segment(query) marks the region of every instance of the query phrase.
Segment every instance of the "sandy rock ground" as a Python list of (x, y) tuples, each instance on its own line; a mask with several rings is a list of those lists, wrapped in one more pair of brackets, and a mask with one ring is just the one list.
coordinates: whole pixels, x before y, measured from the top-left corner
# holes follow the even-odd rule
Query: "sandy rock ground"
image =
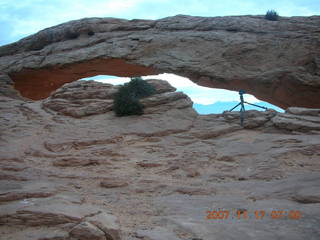
[[(112, 240), (153, 240), (274, 239), (320, 239), (320, 109), (289, 108), (286, 113), (247, 111), (244, 128), (239, 125), (239, 116), (237, 112), (214, 115), (198, 115), (192, 108), (192, 102), (186, 95), (177, 92), (165, 82), (152, 80), (158, 91), (156, 95), (144, 99), (145, 115), (116, 118), (111, 107), (107, 107), (116, 87), (93, 82), (74, 82), (59, 89), (44, 101), (26, 101), (0, 95), (1, 120), (0, 151), (0, 239), (65, 240), (83, 239)], [(77, 95), (68, 94), (77, 91)]]

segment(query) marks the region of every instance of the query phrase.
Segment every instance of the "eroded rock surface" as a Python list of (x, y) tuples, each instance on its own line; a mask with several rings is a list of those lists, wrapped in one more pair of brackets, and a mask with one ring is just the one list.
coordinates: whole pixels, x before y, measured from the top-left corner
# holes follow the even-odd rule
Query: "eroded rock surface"
[[(96, 75), (137, 76), (168, 72), (187, 77), (199, 85), (234, 90), (243, 89), (259, 98), (284, 108), (292, 106), (320, 108), (319, 94), (320, 88), (319, 30), (320, 16), (281, 18), (277, 21), (269, 21), (260, 16), (202, 17), (179, 15), (157, 20), (129, 20), (110, 18), (90, 18), (67, 22), (41, 31), (12, 44), (0, 47), (0, 73), (10, 77), (21, 94), (25, 97), (33, 99), (42, 99), (48, 97), (50, 93), (64, 84), (85, 77)], [(0, 87), (4, 80), (0, 78)], [(97, 103), (99, 109), (103, 108)]]
[[(98, 104), (112, 106), (112, 98), (117, 86), (93, 82), (80, 81), (65, 85), (43, 101), (27, 101), (10, 93), (0, 95), (0, 141), (0, 239), (52, 240), (56, 239), (73, 240), (77, 239), (118, 240), (190, 240), (194, 239), (211, 240), (215, 238), (223, 239), (256, 240), (283, 239), (288, 240), (319, 239), (320, 210), (320, 122), (319, 109), (289, 108), (286, 113), (247, 111), (244, 128), (239, 125), (239, 112), (225, 112), (221, 114), (199, 115), (193, 110), (191, 101), (186, 95), (178, 92), (164, 81), (150, 80), (157, 90), (156, 94), (143, 99), (145, 114), (140, 116), (116, 117), (113, 111), (97, 108)], [(229, 210), (229, 217), (225, 219), (207, 219), (209, 210)], [(277, 217), (275, 213), (282, 210), (284, 215)], [(82, 114), (72, 114), (78, 111)]]

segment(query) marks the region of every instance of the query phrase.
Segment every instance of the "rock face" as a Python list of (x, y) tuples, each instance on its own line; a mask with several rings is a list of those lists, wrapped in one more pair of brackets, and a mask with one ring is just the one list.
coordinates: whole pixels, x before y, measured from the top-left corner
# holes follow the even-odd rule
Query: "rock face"
[[(43, 107), (48, 110), (52, 110), (65, 115), (77, 118), (91, 115), (100, 114), (112, 111), (113, 103), (113, 98), (119, 87), (111, 84), (105, 84), (92, 81), (77, 81), (71, 84), (67, 84), (53, 93), (49, 98), (43, 101)], [(182, 108), (191, 107), (192, 103), (188, 96), (182, 93), (176, 93), (174, 88), (165, 81), (159, 80), (154, 80), (147, 80), (156, 90), (157, 94), (141, 101), (145, 107), (147, 107), (149, 113), (153, 108), (148, 108), (149, 107), (154, 107), (160, 105), (167, 107), (167, 104), (175, 105), (176, 108)]]
[(0, 72), (2, 76), (0, 82), (10, 77), (22, 96), (33, 99), (42, 99), (48, 97), (50, 93), (64, 84), (81, 78), (100, 74), (122, 76), (137, 76), (168, 72), (187, 77), (199, 85), (234, 90), (243, 89), (259, 98), (284, 108), (292, 106), (316, 108), (320, 108), (320, 61), (319, 32), (320, 16), (283, 18), (278, 21), (268, 21), (262, 16), (243, 16), (207, 18), (179, 15), (154, 21), (150, 20), (130, 20), (107, 18), (91, 18), (68, 22), (46, 29), (12, 44), (0, 47)]
[[(67, 84), (53, 92), (49, 98), (41, 101), (26, 101), (9, 91), (0, 94), (0, 227), (1, 239), (48, 240), (60, 239), (69, 240), (82, 239), (111, 240), (188, 240), (195, 239), (210, 240), (214, 238), (224, 239), (255, 240), (283, 239), (287, 240), (320, 239), (320, 207), (320, 109), (288, 108), (286, 113), (250, 111), (246, 112), (244, 128), (239, 125), (239, 112), (230, 112), (214, 115), (199, 115), (193, 110), (191, 101), (185, 94), (178, 92), (165, 81), (150, 80), (157, 90), (155, 94), (143, 99), (145, 114), (140, 116), (116, 117), (112, 109), (112, 96), (118, 87), (91, 81), (79, 81)], [(229, 215), (217, 218), (213, 211), (228, 211)]]

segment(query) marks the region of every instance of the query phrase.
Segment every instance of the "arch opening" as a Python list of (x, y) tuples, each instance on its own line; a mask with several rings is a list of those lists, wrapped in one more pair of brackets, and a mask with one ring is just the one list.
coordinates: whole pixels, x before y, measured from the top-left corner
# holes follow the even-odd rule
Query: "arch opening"
[[(163, 74), (142, 76), (143, 80), (151, 79), (155, 79), (166, 80), (174, 87), (179, 91), (183, 92), (190, 97), (193, 102), (193, 108), (200, 114), (218, 114), (224, 111), (229, 110), (236, 105), (239, 101), (239, 93), (236, 91), (215, 88), (211, 88), (200, 86), (193, 82), (189, 79), (175, 74), (167, 73), (161, 73)], [(80, 79), (78, 80), (92, 80), (100, 82), (105, 83), (116, 85), (123, 84), (130, 81), (130, 77), (120, 77), (109, 75), (98, 75)], [(261, 100), (250, 94), (245, 94), (245, 101), (272, 109), (279, 112), (284, 112), (284, 110), (270, 103)], [(253, 110), (264, 111), (263, 109), (249, 105), (245, 105), (246, 110)]]
[[(50, 96), (51, 92), (61, 87), (63, 84), (95, 76), (106, 76), (125, 77), (146, 76), (143, 78), (157, 78), (169, 81), (175, 87), (180, 91), (184, 92), (193, 100), (195, 109), (201, 114), (220, 113), (224, 110), (229, 110), (231, 105), (234, 105), (239, 99), (238, 93), (234, 91), (200, 86), (186, 77), (182, 77), (171, 73), (169, 74), (152, 67), (148, 67), (137, 64), (130, 63), (124, 59), (116, 58), (107, 59), (95, 59), (66, 65), (56, 64), (50, 67), (35, 69), (30, 69), (26, 68), (18, 72), (10, 73), (9, 75), (13, 81), (15, 89), (19, 91), (22, 96), (34, 100), (39, 100), (44, 99)], [(260, 101), (251, 95), (247, 94), (248, 101), (254, 103), (259, 103), (269, 108), (272, 108), (278, 111), (284, 111), (280, 108), (267, 102)], [(198, 83), (205, 86), (212, 85), (212, 83), (207, 83), (205, 79), (200, 79)], [(213, 84), (219, 87), (226, 87), (218, 82)], [(235, 82), (233, 87), (244, 85)], [(249, 106), (247, 109), (260, 109)], [(159, 76), (154, 76), (157, 74), (163, 74)], [(193, 80), (198, 79), (196, 76)]]

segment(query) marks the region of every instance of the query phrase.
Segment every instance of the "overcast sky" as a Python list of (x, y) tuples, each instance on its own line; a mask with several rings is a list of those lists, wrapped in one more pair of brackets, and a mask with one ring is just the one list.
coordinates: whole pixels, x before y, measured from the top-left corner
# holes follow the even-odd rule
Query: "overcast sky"
[[(88, 17), (115, 17), (129, 19), (156, 19), (179, 14), (185, 14), (197, 16), (215, 16), (238, 15), (261, 15), (265, 14), (267, 10), (274, 9), (282, 16), (308, 16), (320, 14), (320, 0), (279, 0), (275, 1), (253, 0), (246, 1), (242, 0), (0, 0), (0, 45), (11, 43), (45, 28), (53, 26), (68, 21)], [(231, 96), (229, 92), (223, 93), (198, 87), (197, 89), (190, 87), (190, 83), (181, 79), (175, 79), (169, 76), (170, 81), (179, 84), (184, 82), (185, 86), (180, 86), (179, 90), (185, 89), (191, 94), (198, 95), (193, 100), (199, 103), (213, 103), (215, 98), (230, 96), (230, 101), (238, 99), (236, 92)], [(202, 95), (199, 91), (203, 91)]]
[(138, 18), (143, 19), (156, 19), (179, 14), (184, 14), (202, 16), (250, 15), (264, 14), (268, 9), (275, 9), (281, 16), (307, 16), (320, 14), (320, 0), (275, 0), (277, 1), (251, 0), (247, 1), (243, 0), (0, 0), (0, 45), (6, 44), (17, 40), (23, 37), (36, 32), (44, 28), (68, 21), (88, 17), (116, 17), (130, 19)]

